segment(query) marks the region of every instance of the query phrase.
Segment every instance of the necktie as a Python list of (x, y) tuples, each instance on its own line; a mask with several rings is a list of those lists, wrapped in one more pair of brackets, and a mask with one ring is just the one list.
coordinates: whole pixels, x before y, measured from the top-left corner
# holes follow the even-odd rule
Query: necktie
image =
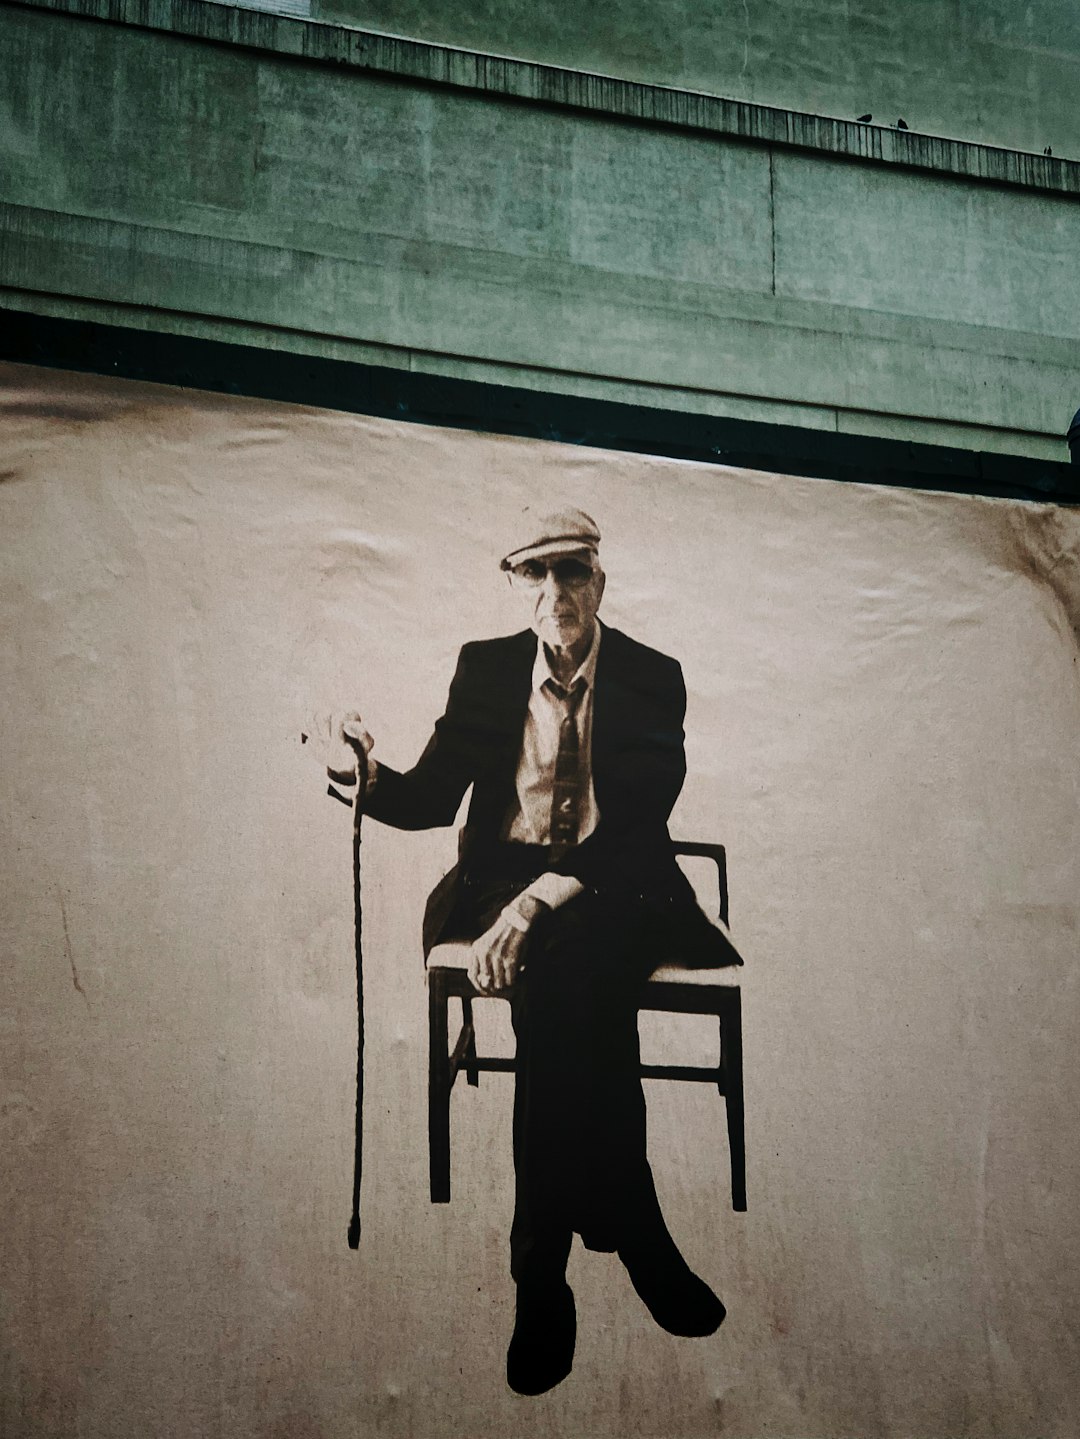
[(576, 715), (586, 688), (584, 678), (579, 678), (569, 690), (552, 679), (546, 681), (547, 688), (562, 704), (564, 711), (560, 724), (558, 746), (553, 783), (550, 829), (550, 861), (557, 862), (577, 842), (581, 804), (581, 775), (580, 752)]

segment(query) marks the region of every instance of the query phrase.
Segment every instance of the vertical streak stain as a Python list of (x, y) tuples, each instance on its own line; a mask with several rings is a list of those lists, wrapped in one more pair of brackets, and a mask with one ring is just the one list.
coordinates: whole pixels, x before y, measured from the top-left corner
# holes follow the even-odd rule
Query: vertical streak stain
[(743, 42), (743, 55), (739, 75), (740, 79), (744, 78), (748, 69), (751, 38), (751, 24), (749, 6), (749, 0), (743, 0), (744, 35)]
[(769, 164), (769, 221), (771, 272), (771, 295), (776, 296), (776, 233), (774, 179), (774, 153), (771, 147), (768, 152)]
[(63, 891), (58, 888), (58, 894), (64, 933), (65, 949), (71, 971), (74, 988), (84, 999), (88, 1003), (88, 997), (81, 983), (74, 959), (73, 950), (70, 938), (69, 928)]

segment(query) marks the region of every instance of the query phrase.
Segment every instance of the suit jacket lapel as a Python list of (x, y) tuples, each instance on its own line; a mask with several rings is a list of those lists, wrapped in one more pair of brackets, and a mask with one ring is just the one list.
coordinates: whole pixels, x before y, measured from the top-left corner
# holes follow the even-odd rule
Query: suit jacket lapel
[(512, 645), (504, 673), (495, 677), (495, 693), (498, 697), (497, 722), (500, 730), (514, 740), (515, 746), (519, 750), (524, 728), (532, 686), (532, 674), (536, 653), (536, 637), (530, 629), (512, 637)]
[(497, 828), (514, 800), (516, 771), (519, 758), (531, 691), (533, 666), (536, 653), (536, 638), (531, 630), (510, 637), (510, 642), (498, 659), (498, 669), (488, 676), (490, 708), (494, 743), (488, 772), (487, 811), (489, 823)]
[(620, 715), (619, 689), (620, 659), (618, 647), (619, 634), (601, 623), (601, 639), (596, 668), (593, 710), (591, 755), (593, 782), (601, 817), (604, 813), (602, 797), (609, 769), (608, 760), (615, 748)]

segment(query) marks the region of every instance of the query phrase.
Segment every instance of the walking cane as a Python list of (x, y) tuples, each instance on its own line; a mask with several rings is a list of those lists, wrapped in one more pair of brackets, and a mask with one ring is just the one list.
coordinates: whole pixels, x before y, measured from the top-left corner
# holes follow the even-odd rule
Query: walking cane
[[(364, 1064), (364, 1005), (362, 949), (361, 824), (368, 779), (368, 768), (366, 754), (357, 737), (346, 732), (345, 737), (357, 754), (357, 787), (353, 805), (352, 866), (354, 908), (354, 934), (357, 1008), (357, 1049), (354, 1166), (351, 1216), (349, 1222), (347, 1240), (350, 1249), (358, 1250), (361, 1232), (360, 1199), (362, 1172)], [(330, 786), (330, 792), (340, 798), (344, 798)]]

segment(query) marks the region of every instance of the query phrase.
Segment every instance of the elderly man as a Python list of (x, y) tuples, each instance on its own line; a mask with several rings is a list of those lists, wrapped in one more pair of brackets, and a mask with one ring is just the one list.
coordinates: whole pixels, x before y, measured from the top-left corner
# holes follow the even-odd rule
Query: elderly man
[[(570, 1373), (576, 1334), (575, 1305), (564, 1274), (574, 1232), (592, 1250), (617, 1251), (639, 1295), (659, 1324), (676, 1335), (714, 1333), (725, 1315), (719, 1299), (685, 1264), (663, 1221), (646, 1155), (645, 1105), (639, 1075), (637, 1001), (642, 983), (671, 942), (704, 965), (739, 962), (699, 908), (674, 856), (666, 822), (684, 781), (684, 685), (679, 663), (600, 623), (597, 614), (605, 587), (596, 523), (583, 511), (568, 508), (549, 513), (525, 510), (514, 546), (500, 562), (529, 619), (527, 631), (462, 647), (444, 714), (416, 765), (404, 774), (370, 760), (366, 814), (397, 828), (416, 829), (452, 824), (467, 788), (473, 791), (456, 865), (429, 898), (424, 924), (425, 953), (442, 939), (472, 939), (470, 978), (480, 992), (509, 994), (517, 1043), (514, 1118), (515, 1208), (510, 1245), (518, 1308), (507, 1358), (507, 1382), (519, 1393), (542, 1393)], [(343, 783), (356, 778), (346, 744), (370, 753), (374, 741), (355, 712), (338, 723), (331, 777)]]

